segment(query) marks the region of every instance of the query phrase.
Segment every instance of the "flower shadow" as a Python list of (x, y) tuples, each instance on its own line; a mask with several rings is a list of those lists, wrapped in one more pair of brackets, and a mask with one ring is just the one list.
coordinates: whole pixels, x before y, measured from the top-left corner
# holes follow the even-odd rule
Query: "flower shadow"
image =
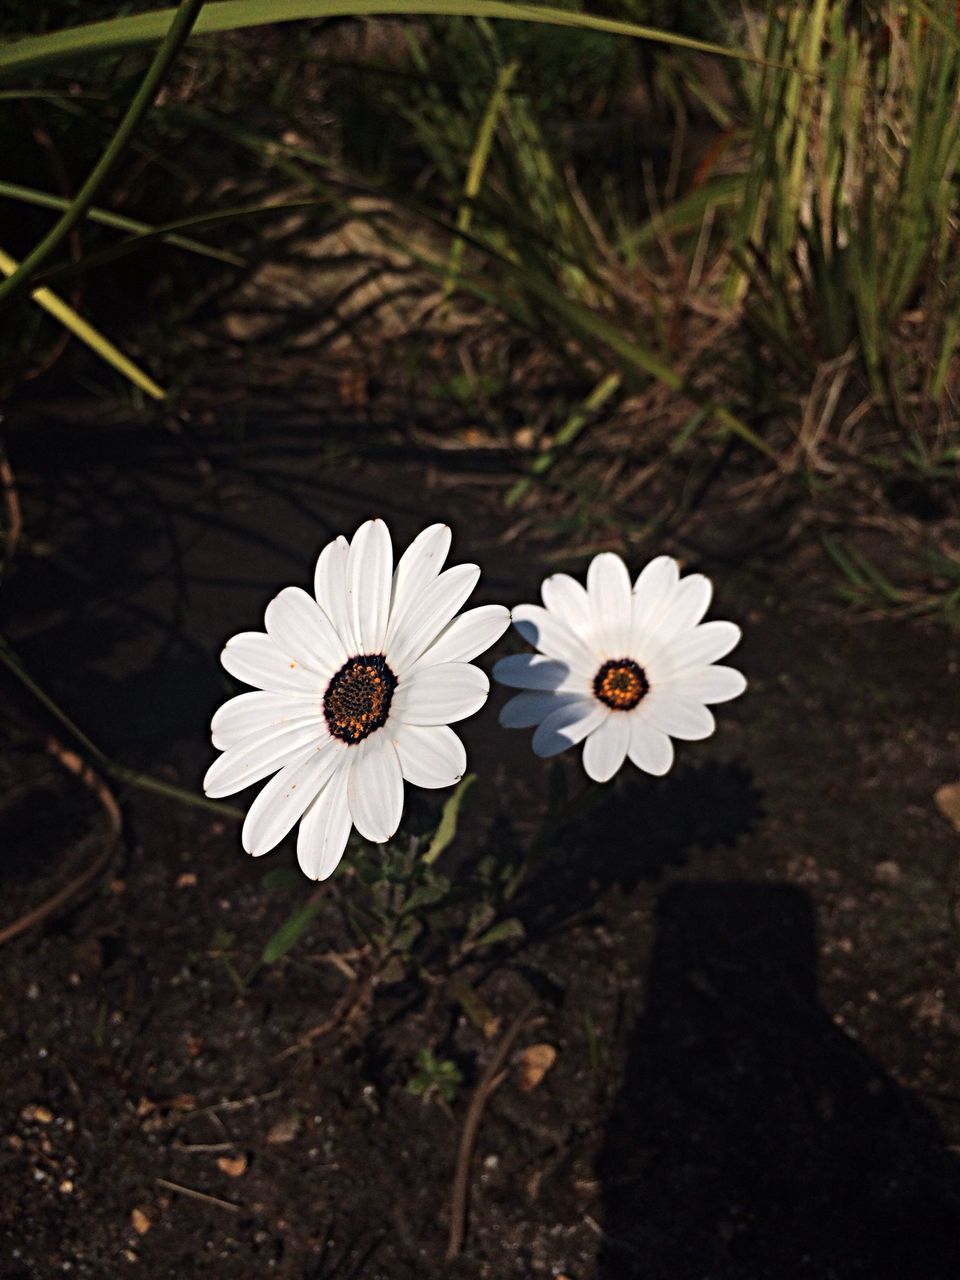
[(631, 770), (597, 793), (587, 813), (557, 828), (543, 857), (549, 864), (549, 875), (533, 874), (517, 901), (529, 935), (543, 934), (559, 927), (612, 886), (628, 892), (643, 882), (657, 882), (667, 869), (684, 866), (693, 852), (729, 847), (752, 830), (763, 814), (762, 798), (750, 771), (739, 763), (707, 760), (701, 764), (682, 766), (665, 778), (652, 778)]

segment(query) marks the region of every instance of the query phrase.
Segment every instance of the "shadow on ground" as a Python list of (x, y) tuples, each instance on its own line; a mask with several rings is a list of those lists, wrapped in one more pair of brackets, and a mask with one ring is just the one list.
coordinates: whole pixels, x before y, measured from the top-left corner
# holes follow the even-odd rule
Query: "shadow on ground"
[(803, 890), (787, 885), (690, 883), (669, 888), (659, 900), (646, 1010), (635, 1028), (626, 1074), (597, 1167), (603, 1184), (605, 1236), (598, 1273), (602, 1280), (634, 1280), (654, 1274), (692, 1280), (785, 1280), (790, 1277), (948, 1280), (956, 1276), (960, 1246), (960, 1165), (945, 1147), (933, 1116), (841, 1031), (818, 1000), (816, 924), (812, 902)]

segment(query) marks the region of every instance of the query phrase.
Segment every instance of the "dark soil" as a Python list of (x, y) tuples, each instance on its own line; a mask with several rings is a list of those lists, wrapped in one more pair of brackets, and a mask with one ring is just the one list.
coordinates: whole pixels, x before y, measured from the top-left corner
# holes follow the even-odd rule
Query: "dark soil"
[[(485, 955), (462, 974), (501, 1023), (487, 1040), (441, 983), (384, 982), (366, 1010), (282, 1057), (341, 1003), (350, 979), (326, 957), (353, 947), (340, 904), (362, 890), (348, 873), (332, 882), (316, 924), (291, 955), (238, 990), (219, 951), (247, 971), (272, 932), (311, 889), (267, 892), (264, 871), (294, 863), (291, 843), (256, 863), (241, 853), (236, 823), (141, 791), (118, 791), (126, 821), (123, 846), (94, 890), (4, 948), (0, 1042), (0, 1271), (6, 1280), (112, 1276), (401, 1280), (434, 1276), (674, 1280), (953, 1277), (960, 1273), (960, 982), (956, 910), (958, 836), (933, 807), (933, 790), (958, 776), (957, 646), (942, 628), (851, 621), (798, 554), (743, 561), (735, 552), (737, 520), (726, 514), (715, 543), (632, 547), (632, 561), (666, 548), (716, 577), (716, 615), (742, 621), (749, 695), (720, 711), (714, 739), (679, 746), (676, 771), (664, 781), (624, 775), (589, 817), (562, 833), (519, 905), (529, 940)], [(432, 518), (451, 520), (457, 557), (482, 563), (481, 599), (529, 600), (543, 571), (566, 564), (562, 546), (528, 561), (476, 459), (377, 449), (366, 424), (285, 418), (171, 431), (133, 421), (102, 425), (40, 415), (11, 445), (28, 534), (3, 589), (4, 630), (37, 680), (111, 757), (194, 789), (209, 759), (207, 720), (230, 687), (216, 661), (224, 637), (259, 624), (264, 603), (283, 584), (309, 581), (318, 547), (373, 513), (385, 514), (401, 542)], [(108, 830), (97, 801), (43, 749), (55, 722), (4, 676), (8, 721), (0, 805), (2, 927), (58, 889), (98, 855)], [(527, 736), (498, 730), (495, 697), (465, 730), (478, 782), (460, 852), (523, 838), (543, 810), (547, 770), (530, 755)], [(531, 1000), (537, 1017), (518, 1042), (553, 1044), (557, 1063), (533, 1092), (521, 1091), (513, 1068), (481, 1117), (464, 1255), (445, 1265), (453, 1167), (471, 1092), (507, 1029)], [(449, 1108), (406, 1089), (422, 1047), (457, 1062), (466, 1079)], [(437, 810), (432, 796), (412, 808), (424, 821)]]

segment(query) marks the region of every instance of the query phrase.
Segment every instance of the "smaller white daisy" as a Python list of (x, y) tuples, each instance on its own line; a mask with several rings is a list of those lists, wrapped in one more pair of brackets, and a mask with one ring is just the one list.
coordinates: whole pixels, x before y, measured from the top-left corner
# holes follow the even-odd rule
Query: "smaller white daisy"
[(664, 555), (644, 567), (632, 588), (624, 560), (614, 553), (600, 553), (589, 565), (586, 588), (568, 574), (554, 574), (542, 583), (543, 606), (522, 605), (512, 611), (513, 626), (540, 652), (506, 657), (494, 665), (494, 678), (504, 685), (524, 690), (504, 704), (499, 720), (505, 728), (536, 728), (532, 743), (535, 754), (546, 758), (584, 741), (583, 762), (587, 774), (598, 783), (608, 781), (628, 758), (640, 769), (656, 776), (667, 773), (675, 759), (671, 738), (697, 740), (712, 735), (716, 723), (707, 705), (733, 699), (746, 689), (745, 677), (732, 667), (712, 665), (735, 647), (742, 633), (734, 623), (722, 621), (701, 622), (713, 596), (711, 582), (699, 573), (680, 578), (678, 562)]
[(204, 791), (213, 798), (231, 794), (273, 775), (252, 803), (241, 832), (244, 849), (257, 856), (272, 850), (299, 821), (297, 849), (301, 869), (313, 879), (324, 880), (337, 868), (353, 826), (364, 838), (380, 844), (394, 836), (402, 815), (404, 781), (427, 789), (454, 785), (467, 769), (465, 747), (449, 725), (475, 713), (488, 698), (489, 678), (470, 661), (496, 641), (509, 625), (509, 613), (502, 605), (483, 605), (456, 616), (481, 576), (477, 565), (461, 565), (442, 570), (451, 542), (451, 529), (438, 523), (427, 528), (408, 547), (395, 566), (390, 534), (381, 519), (362, 524), (350, 543), (342, 535), (324, 547), (316, 566), (313, 596), (298, 587), (285, 587), (265, 609), (265, 632), (244, 632), (228, 641), (220, 659), (229, 673), (257, 690), (230, 698), (212, 718), (213, 745), (223, 751), (204, 776)]

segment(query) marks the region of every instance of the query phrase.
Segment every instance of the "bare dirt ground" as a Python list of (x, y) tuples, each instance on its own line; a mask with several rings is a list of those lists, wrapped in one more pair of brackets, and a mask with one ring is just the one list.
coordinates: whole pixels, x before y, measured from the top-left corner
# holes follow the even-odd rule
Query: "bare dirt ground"
[[(956, 909), (958, 836), (933, 806), (934, 789), (958, 776), (958, 642), (936, 624), (854, 622), (798, 552), (738, 553), (735, 507), (712, 532), (631, 549), (632, 560), (667, 549), (716, 577), (716, 615), (741, 621), (749, 694), (720, 712), (716, 738), (680, 747), (678, 767), (666, 780), (622, 776), (588, 818), (565, 829), (519, 904), (528, 940), (484, 954), (464, 975), (501, 1023), (486, 1040), (447, 988), (409, 980), (382, 985), (362, 1015), (297, 1048), (340, 1002), (349, 979), (324, 957), (352, 946), (340, 907), (344, 894), (363, 892), (344, 875), (296, 951), (239, 991), (217, 953), (227, 934), (240, 969), (246, 969), (302, 892), (267, 893), (264, 871), (294, 864), (290, 842), (262, 862), (243, 856), (235, 823), (140, 791), (116, 791), (125, 813), (124, 841), (93, 890), (3, 947), (0, 1041), (0, 1273), (8, 1280), (53, 1276), (320, 1280), (566, 1276), (574, 1280), (787, 1280), (791, 1277), (949, 1280), (960, 1256), (960, 940)], [(531, 599), (545, 570), (583, 567), (558, 541), (527, 558), (475, 458), (385, 447), (370, 424), (345, 414), (214, 414), (178, 433), (131, 420), (77, 425), (65, 407), (46, 407), (10, 445), (28, 534), (2, 590), (3, 629), (35, 677), (108, 754), (193, 789), (210, 757), (207, 721), (228, 687), (215, 658), (227, 635), (259, 624), (265, 602), (283, 584), (308, 581), (319, 546), (371, 514), (384, 514), (401, 543), (433, 518), (453, 524), (455, 557), (483, 565), (480, 601)], [(5, 677), (11, 731), (0, 767), (1, 928), (56, 890), (97, 856), (109, 834), (101, 807), (42, 747), (53, 721)], [(465, 731), (478, 783), (458, 856), (522, 838), (544, 805), (546, 775), (522, 736), (496, 728), (497, 693)], [(503, 1033), (533, 1003), (517, 1045), (552, 1044), (557, 1062), (534, 1091), (522, 1091), (513, 1066), (481, 1115), (463, 1256), (445, 1264), (454, 1162), (471, 1095)], [(418, 1051), (427, 1045), (458, 1064), (466, 1081), (448, 1108), (407, 1092)]]

